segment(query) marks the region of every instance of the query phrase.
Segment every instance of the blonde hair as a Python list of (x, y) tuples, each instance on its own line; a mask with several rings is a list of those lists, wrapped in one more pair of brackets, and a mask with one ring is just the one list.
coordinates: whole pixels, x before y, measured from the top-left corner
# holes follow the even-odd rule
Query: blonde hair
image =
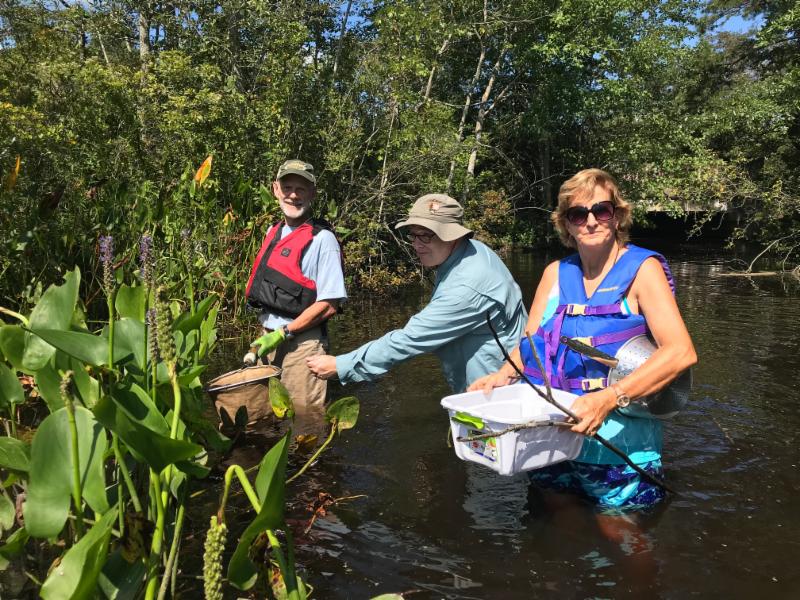
[(623, 245), (629, 240), (629, 233), (632, 223), (632, 215), (631, 206), (622, 196), (615, 178), (606, 171), (595, 168), (581, 170), (562, 184), (559, 190), (557, 208), (551, 213), (551, 219), (562, 243), (568, 247), (575, 248), (577, 243), (567, 230), (566, 213), (571, 206), (573, 199), (592, 194), (596, 186), (601, 186), (610, 192), (611, 200), (615, 207), (615, 217), (617, 224), (615, 235), (619, 244)]

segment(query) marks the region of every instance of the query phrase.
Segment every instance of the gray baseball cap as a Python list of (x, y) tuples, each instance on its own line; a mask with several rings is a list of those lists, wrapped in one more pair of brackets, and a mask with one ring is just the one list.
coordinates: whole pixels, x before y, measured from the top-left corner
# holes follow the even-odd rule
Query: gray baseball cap
[(468, 235), (473, 235), (473, 231), (462, 226), (463, 212), (463, 207), (453, 198), (444, 194), (428, 194), (417, 199), (409, 212), (408, 218), (395, 226), (396, 229), (413, 225), (418, 225), (430, 229), (443, 241), (452, 241)]
[(276, 181), (288, 175), (297, 175), (311, 182), (312, 184), (316, 184), (316, 179), (313, 171), (313, 167), (311, 164), (298, 159), (293, 159), (285, 161), (279, 168), (276, 177)]

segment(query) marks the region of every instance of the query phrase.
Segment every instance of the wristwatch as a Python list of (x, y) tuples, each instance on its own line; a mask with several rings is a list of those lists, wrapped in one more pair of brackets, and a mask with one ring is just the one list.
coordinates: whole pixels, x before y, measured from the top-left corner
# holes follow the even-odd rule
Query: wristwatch
[(612, 384), (611, 387), (616, 395), (616, 402), (618, 408), (625, 408), (630, 404), (631, 400), (629, 396), (621, 387), (616, 384)]
[(284, 334), (284, 336), (286, 340), (290, 340), (296, 336), (293, 333), (289, 331), (288, 326), (287, 324), (283, 324), (281, 328)]

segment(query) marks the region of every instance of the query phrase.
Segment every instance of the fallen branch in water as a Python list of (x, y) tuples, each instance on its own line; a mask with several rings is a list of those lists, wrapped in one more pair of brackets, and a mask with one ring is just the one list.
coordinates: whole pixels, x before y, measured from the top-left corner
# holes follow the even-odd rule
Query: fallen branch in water
[(467, 436), (457, 438), (457, 442), (462, 442), (473, 441), (497, 437), (506, 433), (532, 428), (547, 426), (570, 428), (574, 425), (564, 421), (546, 420), (544, 421), (534, 421), (522, 424), (512, 425), (502, 430)]
[(776, 271), (754, 272), (748, 272), (744, 271), (742, 272), (735, 272), (719, 273), (718, 276), (731, 276), (752, 277), (771, 276), (787, 274), (792, 274), (794, 271)]

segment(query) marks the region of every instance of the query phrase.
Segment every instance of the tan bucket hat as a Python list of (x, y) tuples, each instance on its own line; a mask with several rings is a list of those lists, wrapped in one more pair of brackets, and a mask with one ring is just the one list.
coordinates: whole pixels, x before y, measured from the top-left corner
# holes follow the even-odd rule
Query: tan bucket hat
[(473, 231), (462, 226), (463, 208), (455, 199), (444, 194), (428, 194), (417, 199), (409, 212), (408, 218), (395, 226), (396, 229), (416, 225), (430, 229), (443, 241), (453, 241), (468, 235), (472, 237)]

